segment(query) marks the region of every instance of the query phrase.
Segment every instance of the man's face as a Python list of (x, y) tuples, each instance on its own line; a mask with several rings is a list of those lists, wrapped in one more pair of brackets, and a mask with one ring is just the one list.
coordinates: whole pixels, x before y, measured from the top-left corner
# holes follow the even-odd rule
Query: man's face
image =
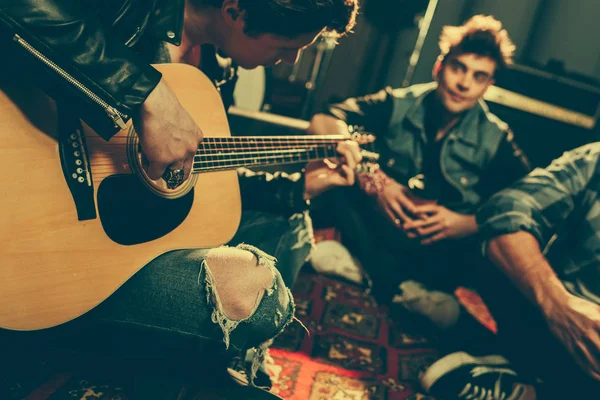
[(300, 35), (294, 38), (285, 38), (270, 34), (261, 34), (255, 37), (248, 36), (243, 30), (234, 30), (224, 49), (228, 56), (232, 58), (234, 62), (243, 68), (248, 69), (252, 69), (258, 66), (268, 66), (276, 64), (283, 61), (290, 64), (294, 64), (298, 58), (300, 50), (312, 44), (317, 38), (320, 32), (316, 32)]
[(442, 65), (437, 77), (438, 85), (436, 92), (437, 97), (447, 111), (452, 114), (459, 114), (472, 108), (483, 95), (489, 86), (493, 84), (493, 78), (496, 68), (496, 62), (489, 57), (485, 56), (480, 56), (472, 53), (468, 53), (449, 57)]

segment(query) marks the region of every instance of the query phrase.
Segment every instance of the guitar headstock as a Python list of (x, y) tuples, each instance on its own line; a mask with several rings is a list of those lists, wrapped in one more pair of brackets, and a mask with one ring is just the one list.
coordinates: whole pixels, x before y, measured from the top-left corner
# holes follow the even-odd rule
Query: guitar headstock
[(356, 132), (351, 135), (352, 140), (356, 142), (360, 145), (364, 145), (369, 144), (375, 142), (375, 137), (373, 134), (364, 132)]
[(361, 152), (363, 158), (363, 162), (378, 162), (379, 158), (380, 157), (378, 153), (372, 152), (374, 146), (366, 146), (370, 150), (364, 149), (365, 145), (373, 144), (377, 138), (371, 133), (365, 132), (363, 127), (352, 126), (348, 128), (350, 128), (351, 136), (352, 140), (358, 143), (362, 147)]
[(380, 158), (379, 154), (374, 152), (362, 149), (360, 152), (363, 162), (378, 162)]

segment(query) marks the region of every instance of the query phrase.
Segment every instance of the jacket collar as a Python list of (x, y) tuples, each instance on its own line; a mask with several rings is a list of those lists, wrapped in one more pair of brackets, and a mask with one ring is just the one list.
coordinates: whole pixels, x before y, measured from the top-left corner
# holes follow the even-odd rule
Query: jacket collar
[(437, 82), (432, 82), (429, 84), (424, 86), (424, 90), (417, 96), (415, 102), (409, 109), (406, 113), (406, 119), (421, 131), (424, 131), (424, 124), (425, 112), (423, 102), (425, 98), (436, 90), (437, 86)]
[[(466, 112), (461, 118), (459, 122), (452, 130), (459, 139), (474, 146), (479, 143), (479, 138), (478, 117), (482, 111), (489, 112), (487, 106), (483, 100), (479, 100), (477, 104)], [(432, 82), (418, 97), (406, 114), (406, 119), (423, 133), (424, 131), (424, 125), (425, 111), (423, 102), (426, 97), (434, 92), (437, 88), (437, 83)]]
[(161, 40), (177, 45), (181, 44), (182, 33), (184, 20), (185, 0), (154, 0), (154, 14), (152, 17), (152, 30), (154, 35)]

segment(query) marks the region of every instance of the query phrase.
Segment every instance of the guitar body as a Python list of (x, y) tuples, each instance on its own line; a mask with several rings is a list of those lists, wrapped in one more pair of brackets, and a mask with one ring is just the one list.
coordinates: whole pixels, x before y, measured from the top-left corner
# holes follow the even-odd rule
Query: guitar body
[[(19, 330), (32, 330), (50, 327), (72, 320), (98, 305), (147, 263), (159, 255), (173, 249), (213, 247), (227, 242), (235, 234), (241, 214), (241, 202), (236, 171), (221, 171), (196, 174), (175, 191), (166, 190), (161, 182), (151, 182), (141, 170), (137, 142), (131, 124), (107, 142), (85, 125), (67, 140), (59, 135), (57, 111), (54, 102), (36, 89), (12, 82), (3, 76), (0, 86), (0, 185), (4, 192), (0, 199), (0, 328)], [(230, 136), (227, 119), (219, 96), (209, 79), (192, 66), (170, 64), (157, 66), (164, 78), (207, 137)]]

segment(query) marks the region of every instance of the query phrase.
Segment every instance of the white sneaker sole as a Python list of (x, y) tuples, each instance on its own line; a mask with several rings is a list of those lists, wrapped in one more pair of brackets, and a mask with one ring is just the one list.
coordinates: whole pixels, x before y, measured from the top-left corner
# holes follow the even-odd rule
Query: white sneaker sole
[(457, 352), (448, 355), (435, 362), (424, 372), (420, 378), (420, 382), (423, 389), (429, 392), (431, 387), (443, 376), (452, 371), (462, 366), (469, 364), (479, 365), (483, 364), (488, 365), (505, 365), (509, 364), (505, 358), (499, 355), (491, 355), (479, 357), (472, 356), (464, 352)]

